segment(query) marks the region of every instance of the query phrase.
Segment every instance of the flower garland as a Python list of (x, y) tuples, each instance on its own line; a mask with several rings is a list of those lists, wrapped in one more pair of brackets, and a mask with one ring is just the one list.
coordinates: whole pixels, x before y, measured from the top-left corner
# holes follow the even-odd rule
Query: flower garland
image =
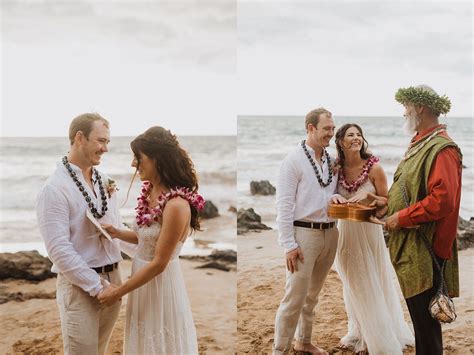
[(407, 160), (416, 154), (432, 139), (440, 133), (446, 131), (446, 125), (441, 125), (439, 129), (435, 130), (432, 134), (413, 143), (409, 146), (403, 158), (402, 157), (402, 161), (406, 161)]
[(378, 157), (372, 155), (369, 157), (364, 165), (361, 173), (357, 179), (351, 183), (348, 183), (344, 174), (344, 169), (340, 170), (338, 182), (344, 189), (351, 193), (357, 191), (362, 184), (368, 179), (369, 173), (373, 165), (379, 161)]
[(148, 226), (153, 222), (158, 222), (163, 212), (166, 203), (171, 199), (177, 197), (181, 197), (188, 201), (191, 206), (195, 207), (198, 211), (204, 208), (205, 201), (203, 197), (197, 193), (192, 191), (188, 188), (184, 187), (177, 187), (173, 188), (167, 193), (164, 192), (157, 197), (158, 202), (156, 206), (152, 208), (148, 207), (150, 203), (148, 198), (154, 185), (149, 182), (144, 182), (141, 191), (141, 195), (137, 198), (138, 202), (138, 206), (134, 209), (137, 211), (136, 220), (138, 226)]

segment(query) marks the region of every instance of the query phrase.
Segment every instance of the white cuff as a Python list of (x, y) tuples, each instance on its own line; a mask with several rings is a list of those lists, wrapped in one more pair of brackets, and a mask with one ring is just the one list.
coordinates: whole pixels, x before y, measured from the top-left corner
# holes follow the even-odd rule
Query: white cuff
[(285, 254), (294, 250), (298, 248), (300, 246), (295, 242), (291, 242), (293, 243), (287, 243), (289, 244), (285, 245)]

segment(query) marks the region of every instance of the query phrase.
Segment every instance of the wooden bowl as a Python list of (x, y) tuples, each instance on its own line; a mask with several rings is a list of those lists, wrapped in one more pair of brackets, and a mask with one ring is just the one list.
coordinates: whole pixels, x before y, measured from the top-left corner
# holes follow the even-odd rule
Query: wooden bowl
[(347, 203), (343, 204), (330, 204), (328, 210), (328, 216), (337, 219), (341, 219), (362, 222), (373, 222), (375, 217), (376, 209), (375, 207), (370, 207), (362, 205), (358, 203)]

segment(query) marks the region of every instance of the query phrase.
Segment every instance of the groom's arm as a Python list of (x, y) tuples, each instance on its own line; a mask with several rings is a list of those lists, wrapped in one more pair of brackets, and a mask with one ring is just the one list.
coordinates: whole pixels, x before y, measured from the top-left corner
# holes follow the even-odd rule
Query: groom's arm
[(299, 247), (295, 240), (293, 223), (294, 221), (294, 213), (297, 188), (299, 180), (298, 170), (289, 156), (282, 162), (277, 183), (276, 200), (277, 217), (276, 221), (278, 226), (278, 244), (285, 248), (285, 254)]
[(68, 202), (65, 196), (58, 190), (52, 186), (48, 185), (43, 188), (38, 196), (36, 210), (38, 223), (41, 235), (45, 243), (49, 258), (59, 270), (72, 284), (76, 285), (94, 297), (103, 289), (99, 276), (94, 270), (90, 269), (82, 257), (75, 250), (70, 240), (70, 231), (69, 208)]

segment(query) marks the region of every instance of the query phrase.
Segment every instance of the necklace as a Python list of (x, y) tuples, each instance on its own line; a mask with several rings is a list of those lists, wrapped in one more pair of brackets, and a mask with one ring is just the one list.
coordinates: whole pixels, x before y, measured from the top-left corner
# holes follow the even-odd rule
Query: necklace
[(66, 156), (62, 157), (62, 162), (68, 171), (68, 172), (71, 177), (86, 201), (91, 212), (95, 218), (99, 219), (103, 217), (108, 209), (107, 206), (107, 200), (104, 187), (103, 188), (101, 177), (96, 169), (92, 168), (94, 174), (99, 183), (99, 187), (102, 203), (101, 214), (98, 212), (89, 195), (85, 189), (82, 183), (78, 180), (76, 172), (73, 171), (70, 165)]
[(367, 160), (362, 169), (362, 171), (357, 179), (350, 183), (347, 182), (344, 172), (344, 168), (340, 170), (339, 179), (339, 183), (343, 188), (349, 192), (353, 192), (357, 191), (360, 186), (368, 179), (370, 170), (375, 163), (379, 161), (378, 157), (372, 156), (367, 159)]
[(308, 151), (306, 147), (305, 140), (301, 141), (301, 145), (303, 149), (306, 156), (311, 164), (316, 175), (318, 181), (321, 187), (325, 187), (329, 186), (332, 181), (332, 174), (330, 158), (328, 153), (325, 149), (324, 152), (326, 156), (327, 162), (329, 169), (329, 174), (328, 179), (326, 183), (321, 179), (322, 171), (321, 174), (320, 174), (315, 162), (312, 158)]
[(177, 187), (173, 188), (168, 192), (163, 192), (155, 199), (156, 203), (156, 207), (150, 207), (150, 203), (151, 199), (149, 199), (153, 185), (148, 181), (143, 183), (141, 190), (141, 195), (138, 199), (138, 206), (134, 209), (137, 211), (136, 220), (138, 226), (140, 227), (145, 225), (149, 227), (152, 222), (159, 222), (166, 204), (169, 200), (176, 197), (180, 197), (188, 201), (188, 203), (199, 211), (204, 208), (205, 201), (203, 197), (196, 192), (194, 192), (188, 188), (184, 187)]
[(437, 135), (442, 132), (446, 131), (446, 125), (442, 125), (439, 129), (436, 130), (430, 135), (426, 138), (421, 139), (418, 141), (414, 143), (410, 144), (403, 158), (402, 157), (402, 161), (406, 161), (407, 160), (416, 154), (432, 139)]

